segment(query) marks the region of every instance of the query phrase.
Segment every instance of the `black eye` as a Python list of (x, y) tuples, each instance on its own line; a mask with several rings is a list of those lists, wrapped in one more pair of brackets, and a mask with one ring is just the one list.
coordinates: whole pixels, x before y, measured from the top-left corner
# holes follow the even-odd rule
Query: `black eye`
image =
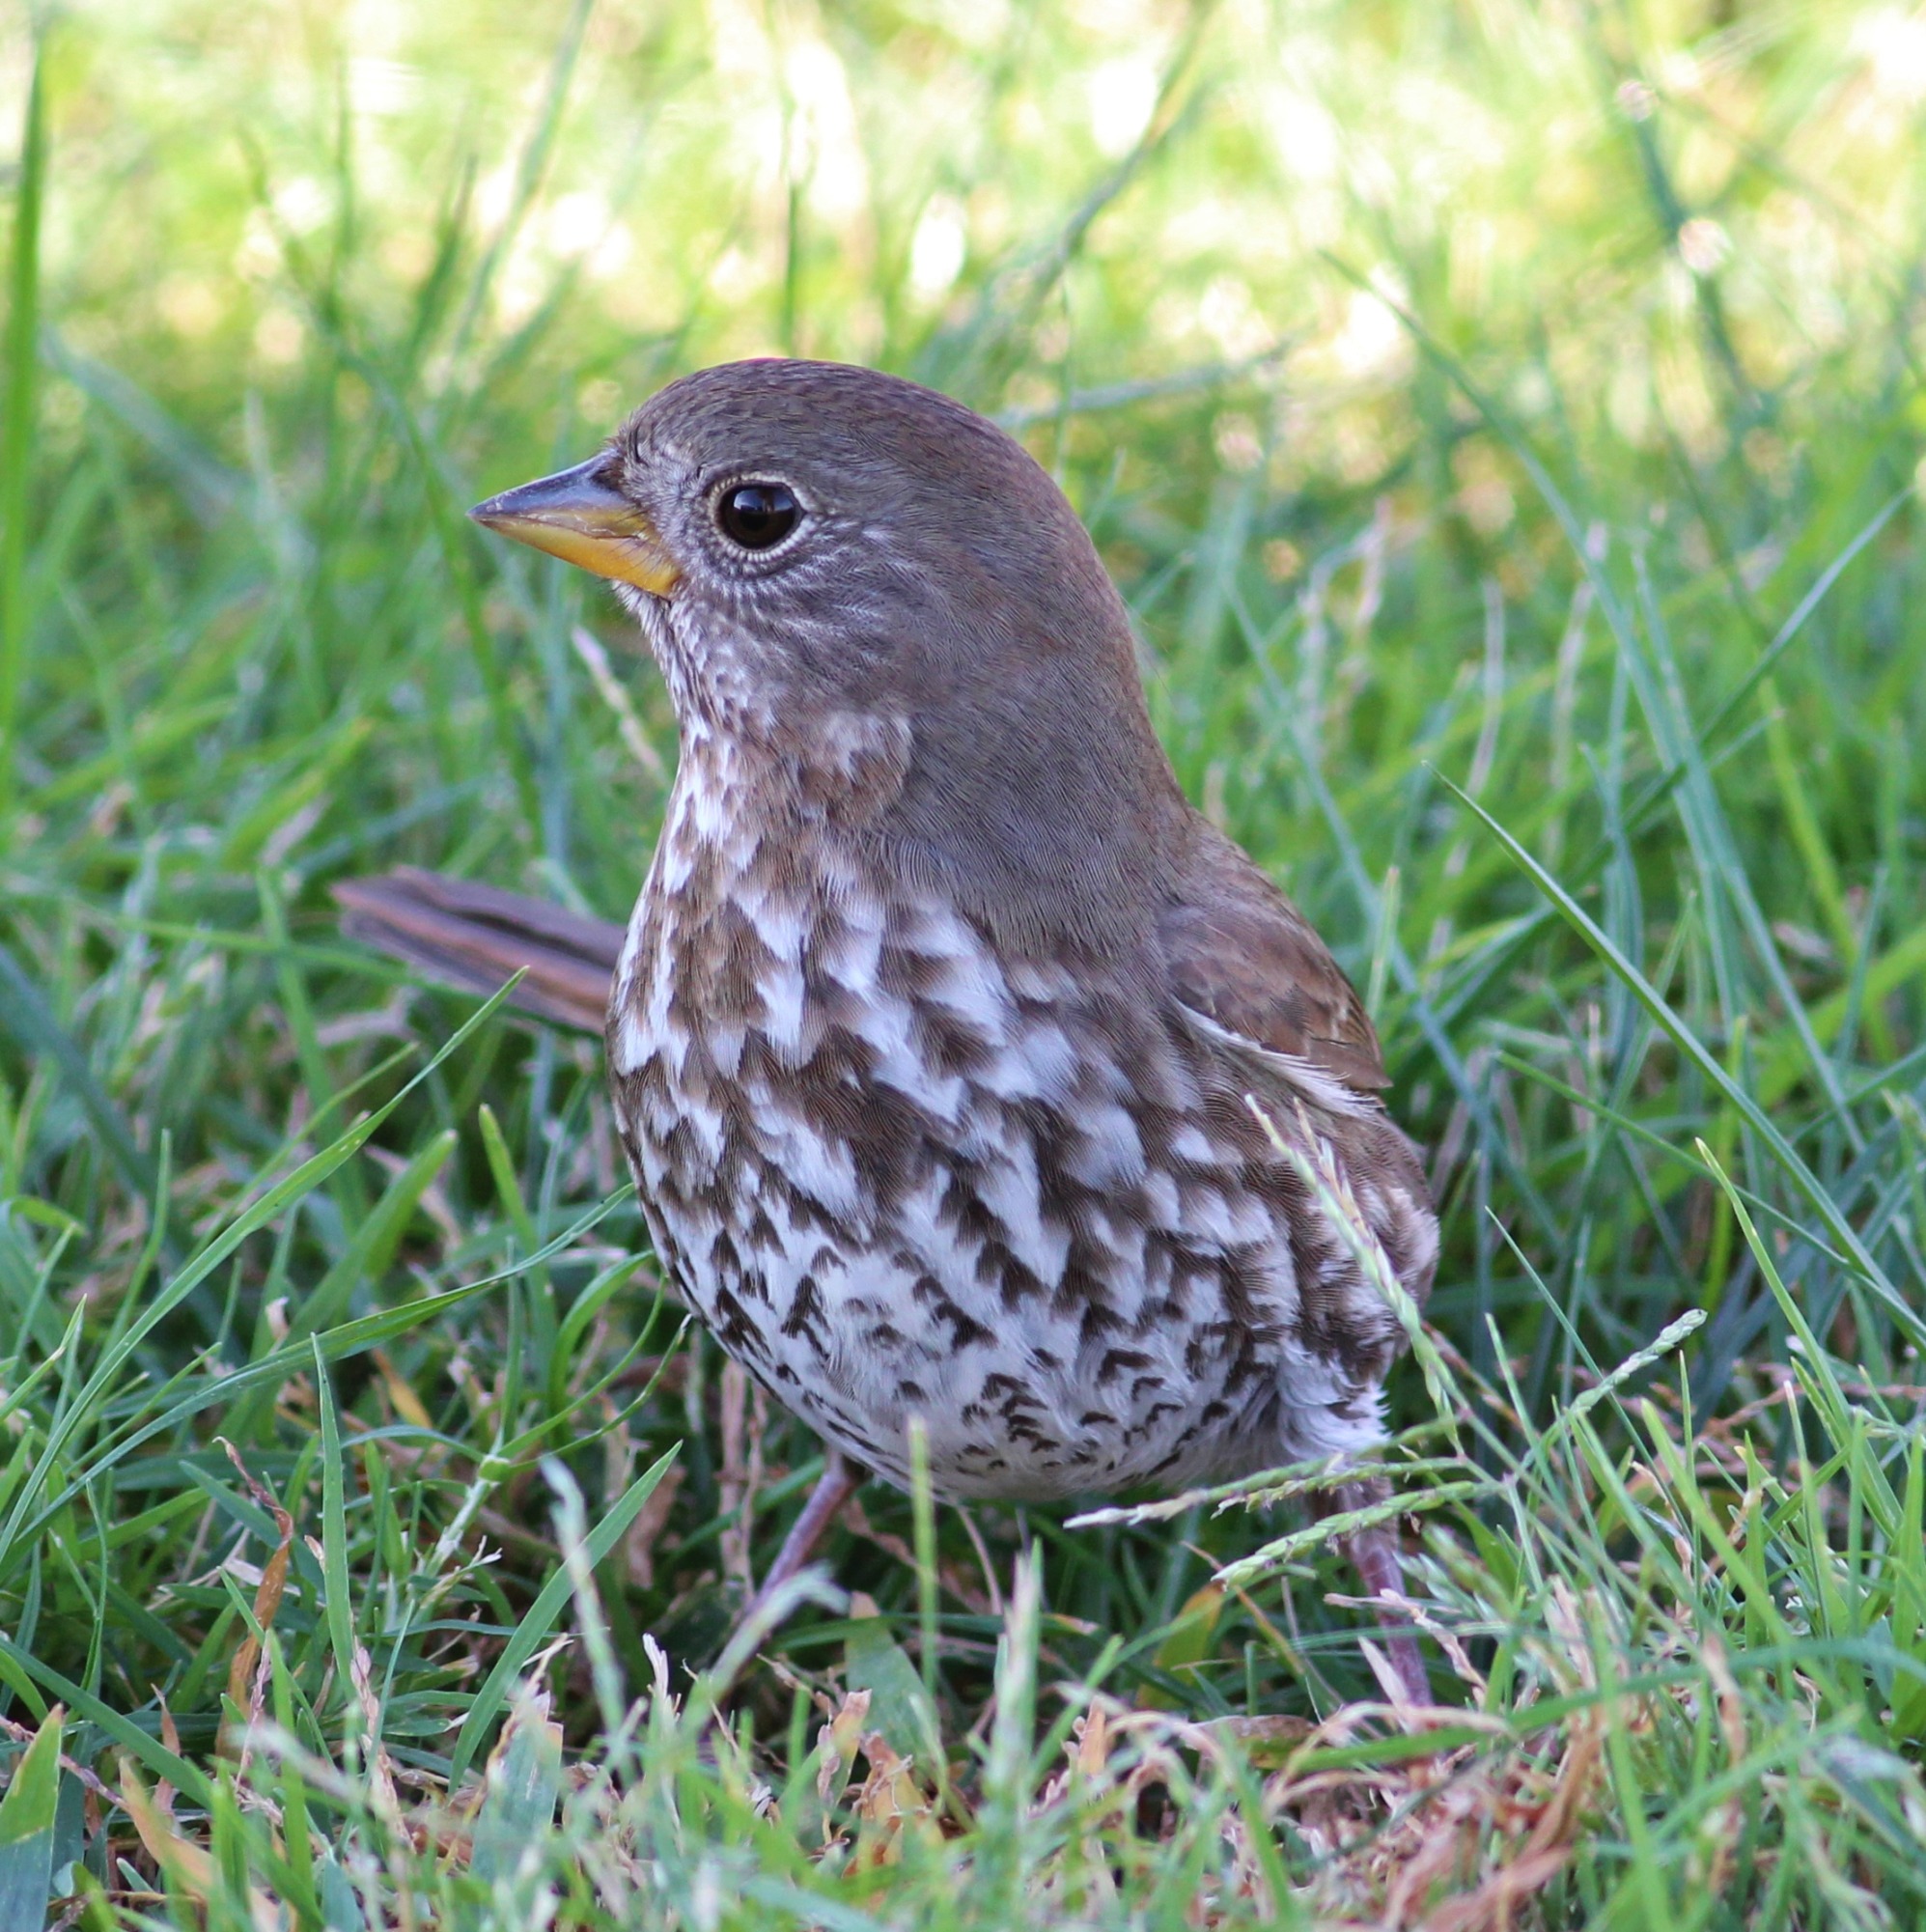
[(736, 486), (723, 492), (716, 506), (716, 519), (724, 535), (742, 547), (753, 550), (768, 549), (789, 534), (798, 520), (800, 510), (792, 492), (780, 483), (749, 483)]

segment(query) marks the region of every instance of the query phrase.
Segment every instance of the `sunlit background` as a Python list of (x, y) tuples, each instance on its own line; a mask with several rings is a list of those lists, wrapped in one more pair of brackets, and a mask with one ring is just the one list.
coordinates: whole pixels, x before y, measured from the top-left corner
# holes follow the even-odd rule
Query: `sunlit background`
[[(134, 377), (243, 464), (246, 399), (296, 381), (318, 331), (345, 325), (366, 353), (405, 341), (446, 236), (460, 233), (459, 289), (426, 350), (432, 395), (505, 382), (532, 420), (607, 425), (667, 370), (741, 353), (806, 352), (925, 371), (989, 406), (1048, 413), (1067, 391), (1262, 365), (1255, 391), (1212, 419), (1212, 448), (1228, 475), (1264, 465), (1275, 489), (1381, 486), (1413, 454), (1413, 411), (1470, 412), (1440, 385), (1415, 387), (1407, 307), (1468, 363), (1517, 423), (1583, 458), (1602, 448), (1707, 462), (1730, 454), (1725, 391), (1736, 382), (1761, 399), (1741, 454), (1775, 497), (1797, 489), (1813, 389), (1883, 381), (1918, 234), (1926, 21), (1901, 7), (1679, 6), (1481, 5), (1157, 4), (705, 5), (150, 5), (51, 14), (44, 308), (65, 350)], [(1517, 477), (1475, 436), (1453, 454), (1454, 506), (1487, 538), (1512, 523)], [(5, 32), (0, 116), (17, 127), (27, 65), (26, 15), (14, 9)], [(43, 403), (50, 435), (73, 434), (81, 397), (57, 381)]]

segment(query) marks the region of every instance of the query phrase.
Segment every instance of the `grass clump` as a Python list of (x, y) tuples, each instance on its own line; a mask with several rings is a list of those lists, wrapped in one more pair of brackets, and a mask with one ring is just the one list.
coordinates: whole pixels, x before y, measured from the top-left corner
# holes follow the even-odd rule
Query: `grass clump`
[[(398, 9), (378, 19), (168, 2), (137, 18), (13, 17), (0, 32), (10, 300), (0, 494), (0, 1926), (63, 1923), (577, 1925), (1900, 1925), (1926, 1918), (1926, 1485), (1920, 1427), (1926, 1186), (1926, 654), (1919, 539), (1919, 24), (1896, 8), (999, 7)], [(1438, 1711), (1389, 1706), (1335, 1556), (1291, 1511), (1322, 1470), (1072, 1523), (866, 1493), (807, 1601), (727, 1686), (734, 1613), (816, 1473), (818, 1453), (660, 1296), (588, 1046), (414, 985), (335, 937), (328, 883), (405, 860), (621, 914), (636, 890), (674, 755), (666, 705), (609, 605), (561, 568), (482, 546), (461, 506), (586, 449), (675, 370), (767, 350), (854, 357), (932, 380), (1014, 425), (1073, 493), (1137, 615), (1158, 723), (1189, 793), (1280, 877), (1336, 944), (1382, 1023), (1400, 1113), (1431, 1149), (1448, 1246), (1385, 1460), (1409, 1522)]]

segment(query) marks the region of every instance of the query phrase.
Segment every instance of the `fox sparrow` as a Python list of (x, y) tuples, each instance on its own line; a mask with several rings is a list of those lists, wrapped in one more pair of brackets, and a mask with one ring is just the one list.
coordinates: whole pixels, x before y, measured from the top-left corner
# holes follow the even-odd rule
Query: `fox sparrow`
[[(659, 391), (588, 462), (480, 504), (481, 523), (611, 578), (667, 679), (682, 743), (665, 826), (626, 937), (490, 891), (408, 874), (344, 891), (360, 930), (469, 984), (528, 964), (530, 1002), (565, 1020), (606, 1000), (606, 1048), (616, 1113), (661, 1262), (726, 1351), (832, 1445), (828, 1476), (777, 1565), (793, 1569), (861, 1467), (907, 1485), (909, 1421), (921, 1417), (939, 1497), (1043, 1499), (1225, 1476), (1366, 1448), (1380, 1436), (1380, 1385), (1403, 1336), (1391, 1310), (1266, 1130), (1326, 1142), (1406, 1288), (1422, 1299), (1438, 1256), (1437, 1223), (1415, 1150), (1384, 1111), (1381, 1051), (1363, 1006), (1315, 931), (1243, 854), (1186, 802), (1149, 722), (1125, 607), (1063, 493), (1014, 439), (940, 394), (858, 367), (767, 359), (703, 370)], [(1393, 1547), (1368, 1538), (1353, 1547), (1373, 1588), (1396, 1580)]]

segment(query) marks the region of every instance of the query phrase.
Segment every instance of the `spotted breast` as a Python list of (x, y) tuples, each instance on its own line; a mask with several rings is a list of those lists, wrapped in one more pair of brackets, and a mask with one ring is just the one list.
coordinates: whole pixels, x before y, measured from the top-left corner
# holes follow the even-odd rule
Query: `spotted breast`
[[(1378, 1385), (1397, 1336), (1392, 1318), (1249, 1112), (1250, 1049), (1200, 1009), (1163, 991), (1168, 961), (1017, 950), (878, 845), (907, 766), (908, 743), (875, 735), (836, 761), (810, 761), (734, 717), (726, 731), (688, 728), (664, 832), (616, 974), (607, 1037), (617, 1111), (659, 1253), (722, 1347), (830, 1441), (876, 1472), (907, 1482), (908, 1420), (924, 1419), (935, 1487), (947, 1498), (1044, 1498), (1237, 1471), (1366, 1445), (1379, 1435)], [(1427, 1280), (1436, 1245), (1415, 1163), (1377, 1104), (1308, 1064), (1270, 1055), (1270, 1082), (1352, 1137), (1375, 1127), (1383, 1177), (1359, 1191), (1411, 1281)]]

